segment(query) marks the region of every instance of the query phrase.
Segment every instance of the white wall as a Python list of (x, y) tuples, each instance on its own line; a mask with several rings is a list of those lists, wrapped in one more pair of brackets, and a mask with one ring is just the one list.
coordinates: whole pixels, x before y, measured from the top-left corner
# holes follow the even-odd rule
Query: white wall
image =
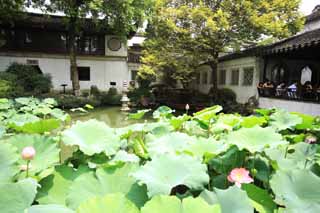
[(294, 101), (283, 100), (267, 98), (259, 98), (259, 107), (264, 108), (282, 108), (287, 110), (290, 112), (299, 112), (305, 114), (313, 115), (316, 116), (320, 115), (320, 104), (310, 103)]
[[(260, 77), (260, 71), (262, 68), (262, 60), (256, 57), (246, 57), (242, 58), (236, 59), (220, 62), (218, 66), (218, 83), (219, 81), (219, 76), (222, 70), (226, 71), (226, 85), (218, 85), (219, 88), (229, 88), (233, 90), (237, 96), (237, 100), (239, 103), (243, 103), (247, 102), (249, 98), (253, 96), (257, 96), (257, 85), (259, 81)], [(199, 67), (200, 75), (200, 84), (196, 84), (196, 88), (200, 91), (204, 93), (208, 93), (212, 85), (210, 81), (212, 73), (210, 66), (206, 65), (202, 65), (204, 66)], [(254, 75), (253, 82), (251, 86), (243, 86), (244, 68), (254, 67)], [(239, 69), (240, 73), (239, 74), (239, 86), (231, 85), (231, 72), (235, 69)], [(204, 72), (208, 72), (208, 79), (206, 84), (203, 83)]]
[[(93, 57), (92, 58), (86, 57), (78, 57), (78, 66), (85, 66), (90, 67), (90, 81), (80, 81), (80, 85), (81, 89), (90, 89), (91, 85), (95, 85), (102, 90), (106, 90), (110, 88), (110, 82), (112, 81), (117, 83), (118, 90), (122, 90), (122, 84), (124, 80), (129, 80), (130, 76), (127, 63), (126, 58), (109, 58), (103, 57), (99, 58)], [(0, 56), (0, 71), (4, 71), (11, 63), (16, 62), (21, 63), (25, 65), (27, 60), (38, 60), (39, 66), (43, 73), (51, 75), (53, 84), (55, 90), (62, 90), (61, 84), (68, 84), (68, 89), (72, 89), (72, 83), (70, 77), (70, 63), (68, 57), (58, 56), (60, 57), (44, 56), (36, 56), (38, 57), (32, 56), (33, 57), (21, 56)]]

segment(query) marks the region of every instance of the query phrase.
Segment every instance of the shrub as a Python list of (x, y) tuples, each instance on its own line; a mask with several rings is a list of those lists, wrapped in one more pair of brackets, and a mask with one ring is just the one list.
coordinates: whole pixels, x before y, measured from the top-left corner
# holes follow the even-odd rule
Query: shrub
[(102, 106), (103, 105), (121, 105), (121, 94), (118, 94), (118, 92), (116, 88), (110, 88), (108, 92), (104, 92), (100, 94), (100, 98)]
[(93, 85), (92, 87), (91, 85), (90, 91), (90, 95), (97, 97), (98, 97), (102, 94), (101, 93), (97, 86)]
[(11, 82), (10, 82), (6, 80), (1, 80), (0, 78), (0, 98), (4, 98), (9, 97), (11, 96), (14, 88), (12, 87)]
[(221, 103), (226, 103), (230, 102), (235, 103), (236, 101), (236, 97), (237, 99), (236, 93), (232, 90), (228, 88), (221, 88), (223, 89), (218, 89), (218, 90), (215, 95), (214, 98), (214, 100), (219, 101), (223, 102)]
[(6, 71), (6, 73), (8, 73), (12, 75), (12, 79), (14, 75), (16, 84), (20, 85), (26, 93), (40, 94), (49, 92), (52, 86), (51, 77), (48, 75), (44, 75), (40, 73), (37, 69), (31, 66), (15, 63), (14, 63), (10, 65)]
[(59, 107), (65, 109), (69, 109), (83, 107), (87, 104), (89, 104), (95, 107), (97, 107), (101, 105), (101, 103), (99, 99), (93, 98), (79, 97), (69, 94), (46, 94), (45, 97), (49, 97), (54, 98), (57, 102)]

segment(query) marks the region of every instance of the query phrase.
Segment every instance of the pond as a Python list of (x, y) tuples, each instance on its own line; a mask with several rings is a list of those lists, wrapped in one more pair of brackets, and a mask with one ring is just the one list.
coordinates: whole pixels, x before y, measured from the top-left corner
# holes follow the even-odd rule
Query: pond
[(120, 111), (121, 107), (106, 107), (102, 108), (97, 108), (88, 112), (89, 113), (70, 113), (71, 116), (73, 121), (78, 121), (76, 120), (85, 121), (92, 119), (95, 119), (106, 123), (111, 127), (116, 128), (128, 126), (128, 125), (136, 123), (142, 123), (145, 121), (143, 120), (128, 120), (127, 117), (128, 113), (122, 112)]

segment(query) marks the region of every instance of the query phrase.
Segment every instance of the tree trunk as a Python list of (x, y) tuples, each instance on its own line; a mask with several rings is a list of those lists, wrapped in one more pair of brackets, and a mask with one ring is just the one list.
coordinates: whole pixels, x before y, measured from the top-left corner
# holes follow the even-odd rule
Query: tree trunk
[(69, 46), (70, 66), (70, 71), (71, 75), (72, 85), (73, 92), (75, 96), (80, 96), (80, 90), (79, 75), (77, 67), (77, 55), (76, 32), (76, 26), (77, 22), (76, 18), (72, 18), (70, 19), (69, 34)]
[(212, 75), (211, 76), (213, 84), (213, 89), (216, 91), (218, 88), (218, 55), (216, 55), (216, 57), (210, 62), (209, 63), (210, 66), (212, 71)]

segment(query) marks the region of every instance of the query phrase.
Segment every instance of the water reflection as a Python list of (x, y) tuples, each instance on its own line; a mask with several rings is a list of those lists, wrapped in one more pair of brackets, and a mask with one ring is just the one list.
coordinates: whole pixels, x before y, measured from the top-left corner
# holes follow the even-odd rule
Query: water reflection
[(108, 107), (106, 108), (98, 108), (93, 110), (88, 113), (85, 114), (81, 113), (70, 113), (73, 121), (78, 121), (76, 120), (84, 121), (92, 119), (94, 119), (105, 122), (106, 123), (110, 126), (115, 128), (128, 126), (128, 125), (136, 123), (142, 123), (145, 121), (143, 120), (138, 121), (136, 120), (128, 120), (127, 117), (127, 113), (123, 112), (120, 111), (120, 107)]

